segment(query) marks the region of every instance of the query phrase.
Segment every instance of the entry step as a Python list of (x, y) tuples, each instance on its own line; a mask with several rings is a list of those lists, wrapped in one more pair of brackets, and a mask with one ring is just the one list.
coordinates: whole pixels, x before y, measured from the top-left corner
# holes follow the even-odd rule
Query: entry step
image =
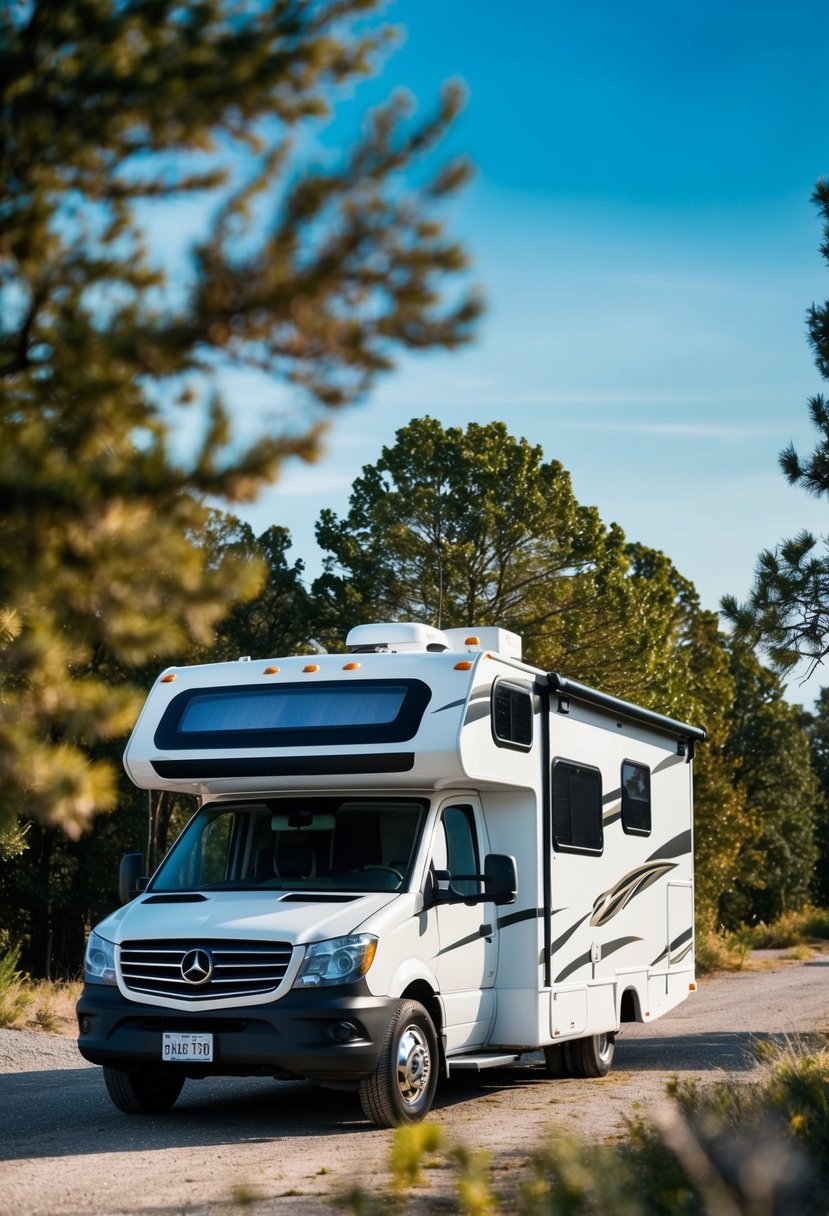
[(447, 1060), (448, 1070), (450, 1074), (456, 1070), (468, 1070), (479, 1071), (490, 1068), (501, 1067), (516, 1063), (521, 1058), (519, 1053), (479, 1053), (479, 1054), (451, 1057)]

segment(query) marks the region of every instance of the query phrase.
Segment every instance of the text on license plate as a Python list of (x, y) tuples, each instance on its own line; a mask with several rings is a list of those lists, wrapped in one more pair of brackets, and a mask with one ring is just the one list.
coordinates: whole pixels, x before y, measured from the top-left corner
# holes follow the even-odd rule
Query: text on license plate
[(162, 1060), (170, 1062), (211, 1062), (213, 1058), (213, 1035), (209, 1034), (164, 1032), (162, 1036)]

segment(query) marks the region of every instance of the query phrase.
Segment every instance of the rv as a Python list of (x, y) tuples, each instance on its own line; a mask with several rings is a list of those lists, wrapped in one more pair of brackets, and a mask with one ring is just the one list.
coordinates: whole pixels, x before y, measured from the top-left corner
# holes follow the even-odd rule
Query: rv
[(102, 1068), (111, 1099), (125, 1113), (159, 1112), (172, 1108), (186, 1079), (216, 1075), (300, 1078), (357, 1092), (367, 1119), (384, 1126), (416, 1122), (430, 1110), (439, 1078), (509, 1064), (534, 1051), (549, 1077), (606, 1075), (621, 1025), (658, 1018), (695, 990), (692, 759), (705, 731), (522, 662), (520, 639), (504, 629), (444, 630), (410, 622), (358, 626), (347, 637), (346, 653), (172, 667), (157, 678), (126, 747), (124, 766), (138, 787), (195, 795), (198, 808), (151, 878), (142, 877), (143, 855), (130, 853), (121, 864), (122, 905), (89, 934), (78, 1014), (80, 1052)]

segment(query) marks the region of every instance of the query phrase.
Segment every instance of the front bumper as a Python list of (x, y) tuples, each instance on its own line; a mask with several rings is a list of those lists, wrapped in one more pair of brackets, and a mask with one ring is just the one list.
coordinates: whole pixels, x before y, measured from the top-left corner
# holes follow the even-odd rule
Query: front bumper
[[(211, 1063), (163, 1064), (163, 1068), (189, 1077), (258, 1075), (312, 1079), (317, 1081), (356, 1082), (374, 1073), (397, 1002), (391, 998), (371, 996), (362, 980), (350, 986), (291, 992), (277, 1002), (234, 1009), (178, 1011), (128, 1000), (115, 987), (86, 984), (76, 1007), (79, 1027), (78, 1047), (83, 1058), (93, 1063), (131, 1070), (162, 1067), (162, 1032), (213, 1033), (215, 1057)], [(344, 1028), (350, 1026), (349, 1037), (343, 1042)]]

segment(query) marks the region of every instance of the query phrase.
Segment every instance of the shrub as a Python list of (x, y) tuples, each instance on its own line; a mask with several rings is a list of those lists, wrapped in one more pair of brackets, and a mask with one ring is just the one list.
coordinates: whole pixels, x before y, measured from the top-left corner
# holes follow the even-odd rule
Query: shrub
[(25, 1015), (33, 1000), (33, 996), (27, 984), (27, 977), (17, 970), (20, 954), (20, 946), (9, 946), (0, 960), (0, 1027), (16, 1027), (25, 1019)]

